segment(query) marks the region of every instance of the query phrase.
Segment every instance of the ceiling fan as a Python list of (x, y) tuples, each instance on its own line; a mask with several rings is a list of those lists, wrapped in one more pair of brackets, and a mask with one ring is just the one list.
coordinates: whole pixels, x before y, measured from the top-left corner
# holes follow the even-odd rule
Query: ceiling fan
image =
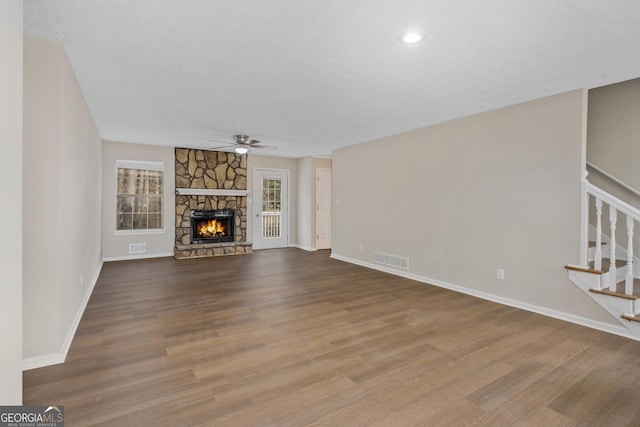
[(209, 140), (217, 143), (224, 144), (218, 147), (213, 147), (212, 150), (236, 152), (235, 153), (239, 154), (245, 154), (251, 150), (255, 148), (260, 149), (278, 149), (274, 146), (262, 145), (258, 145), (262, 143), (259, 140), (253, 139), (246, 135), (238, 134), (233, 136), (233, 142), (229, 141)]

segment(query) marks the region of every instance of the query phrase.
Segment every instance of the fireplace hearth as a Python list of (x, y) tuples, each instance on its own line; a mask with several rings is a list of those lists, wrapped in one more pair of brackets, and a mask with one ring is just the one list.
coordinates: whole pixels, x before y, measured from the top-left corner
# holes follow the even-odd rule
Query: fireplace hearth
[(231, 209), (226, 209), (222, 210), (193, 210), (190, 215), (191, 223), (191, 244), (213, 243), (226, 242), (233, 242), (235, 239), (235, 228), (234, 224), (235, 214), (235, 210)]

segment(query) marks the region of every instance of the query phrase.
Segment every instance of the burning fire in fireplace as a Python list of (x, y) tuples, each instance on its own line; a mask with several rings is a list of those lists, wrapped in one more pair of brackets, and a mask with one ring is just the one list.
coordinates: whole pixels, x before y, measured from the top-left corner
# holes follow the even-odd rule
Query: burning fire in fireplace
[(222, 236), (226, 235), (226, 229), (225, 224), (216, 220), (217, 219), (212, 219), (207, 222), (200, 224), (198, 232), (200, 236), (204, 237), (217, 236)]
[(235, 223), (234, 219), (235, 211), (228, 208), (228, 210), (192, 210), (190, 217), (191, 223), (191, 243), (208, 243), (233, 242), (235, 237), (234, 230)]

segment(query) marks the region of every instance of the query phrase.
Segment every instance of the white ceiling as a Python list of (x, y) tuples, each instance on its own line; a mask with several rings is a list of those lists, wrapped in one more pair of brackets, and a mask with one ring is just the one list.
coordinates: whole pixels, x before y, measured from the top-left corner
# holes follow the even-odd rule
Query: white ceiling
[[(583, 87), (591, 88), (640, 76), (640, 0), (188, 0), (24, 0), (24, 33), (62, 42), (104, 140), (198, 148), (212, 148), (208, 139), (229, 139), (234, 133), (244, 133), (280, 148), (263, 154), (293, 157), (330, 154), (333, 149), (512, 104)], [(405, 45), (398, 41), (406, 30), (418, 30), (427, 36), (419, 45)]]

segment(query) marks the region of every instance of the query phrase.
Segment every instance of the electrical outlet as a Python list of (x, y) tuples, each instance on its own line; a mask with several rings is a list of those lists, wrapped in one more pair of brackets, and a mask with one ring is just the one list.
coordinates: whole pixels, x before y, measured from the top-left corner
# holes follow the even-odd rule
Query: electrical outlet
[(363, 245), (361, 242), (359, 245), (359, 250), (362, 251), (363, 249)]
[(497, 279), (504, 280), (505, 276), (505, 272), (504, 269), (498, 268), (497, 271)]
[(81, 289), (82, 289), (84, 285), (83, 281), (83, 277), (81, 273), (80, 275), (80, 285)]

